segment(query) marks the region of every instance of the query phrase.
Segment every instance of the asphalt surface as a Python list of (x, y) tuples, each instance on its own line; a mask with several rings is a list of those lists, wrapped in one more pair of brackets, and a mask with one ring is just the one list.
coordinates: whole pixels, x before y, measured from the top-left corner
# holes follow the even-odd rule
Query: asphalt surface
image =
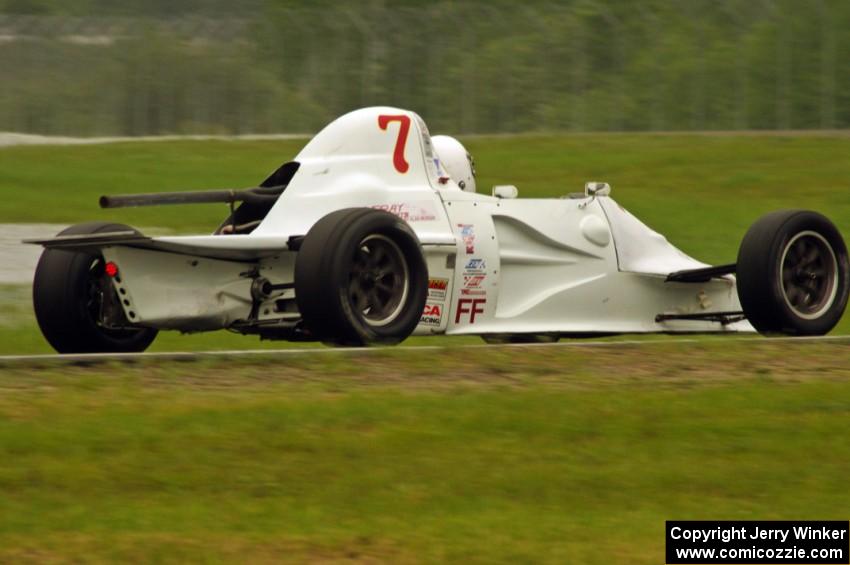
[(67, 226), (54, 224), (0, 224), (0, 284), (31, 284), (37, 262), (42, 250), (41, 246), (22, 244), (22, 239), (49, 237), (56, 234)]
[[(25, 284), (29, 285), (32, 281), (37, 262), (43, 250), (41, 246), (21, 243), (25, 239), (44, 239), (54, 236), (67, 227), (67, 224), (44, 224), (6, 223), (0, 225), (0, 284)], [(164, 235), (169, 234), (170, 230), (154, 227), (140, 227), (146, 235)]]

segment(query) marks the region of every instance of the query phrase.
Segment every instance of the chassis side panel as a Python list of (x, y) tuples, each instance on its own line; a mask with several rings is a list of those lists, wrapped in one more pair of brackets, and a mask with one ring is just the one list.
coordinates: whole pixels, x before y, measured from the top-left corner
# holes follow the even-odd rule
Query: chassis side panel
[[(668, 264), (692, 266), (702, 264), (690, 258), (643, 224), (630, 226), (628, 244), (632, 250), (643, 248), (645, 272), (625, 272), (619, 264), (615, 236), (599, 199), (499, 200), (484, 196), (451, 193), (443, 195), (458, 241), (458, 261), (447, 334), (573, 333), (578, 334), (613, 333), (754, 331), (747, 322), (727, 324), (704, 320), (655, 320), (659, 314), (698, 314), (741, 311), (733, 277), (729, 276), (700, 283), (665, 282)], [(617, 205), (606, 198), (606, 204)]]
[(113, 282), (128, 320), (132, 323), (160, 329), (176, 329), (184, 331), (201, 331), (225, 328), (235, 321), (247, 318), (251, 311), (251, 279), (244, 276), (246, 269), (245, 263), (120, 246), (103, 248), (104, 258), (118, 265), (119, 271)]

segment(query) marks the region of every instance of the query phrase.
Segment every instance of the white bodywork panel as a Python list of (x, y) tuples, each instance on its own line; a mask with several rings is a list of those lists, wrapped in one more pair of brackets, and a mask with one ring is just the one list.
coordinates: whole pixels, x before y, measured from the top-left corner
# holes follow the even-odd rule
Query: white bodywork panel
[(120, 266), (121, 280), (116, 282), (128, 319), (147, 326), (195, 331), (228, 327), (253, 315), (259, 322), (298, 318), (291, 288), (279, 290), (259, 305), (252, 303), (251, 281), (259, 274), (274, 284), (292, 284), (296, 254), (286, 246), (291, 237), (304, 236), (321, 217), (341, 208), (369, 207), (390, 211), (408, 222), (422, 243), (430, 274), (428, 302), (415, 334), (590, 333), (712, 331), (754, 331), (746, 321), (725, 325), (705, 320), (655, 322), (656, 315), (741, 311), (732, 275), (702, 283), (664, 282), (670, 272), (707, 266), (689, 257), (607, 197), (551, 199), (506, 199), (464, 192), (447, 177), (431, 147), (429, 133), (417, 114), (396, 108), (380, 107), (360, 110), (342, 116), (316, 135), (295, 158), (301, 167), (258, 227), (251, 234), (147, 238), (143, 241), (103, 247), (104, 257)]
[(616, 246), (619, 270), (635, 273), (666, 275), (675, 271), (708, 267), (708, 265), (692, 258), (670, 244), (664, 236), (652, 230), (610, 198), (600, 198), (600, 202), (610, 224)]
[[(625, 272), (618, 267), (618, 251), (605, 210), (617, 204), (607, 198), (586, 199), (502, 199), (452, 192), (443, 194), (449, 215), (460, 239), (452, 314), (447, 330), (451, 334), (506, 333), (600, 333), (686, 331), (753, 331), (747, 322), (722, 326), (716, 322), (689, 320), (654, 321), (657, 314), (692, 314), (710, 311), (741, 311), (732, 277), (697, 284), (665, 282), (666, 275), (675, 270), (705, 266), (685, 255), (660, 236), (636, 220), (628, 226), (631, 247), (637, 250), (643, 245), (657, 253), (658, 263), (645, 257), (642, 272)], [(464, 230), (474, 238), (471, 245), (464, 244)]]
[(251, 308), (250, 279), (240, 276), (245, 270), (245, 264), (216, 259), (198, 258), (186, 255), (116, 246), (103, 249), (104, 258), (121, 266), (119, 274), (113, 281), (129, 321), (142, 325), (166, 329), (189, 329), (197, 331), (223, 328), (238, 320), (247, 318)]
[[(440, 173), (430, 146), (430, 137), (421, 119), (414, 113), (394, 108), (369, 108), (350, 113), (336, 120), (315, 136), (295, 158), (300, 164), (299, 170), (262, 223), (251, 235), (290, 234), (306, 234), (311, 226), (324, 216), (338, 209), (353, 207), (371, 207), (392, 212), (411, 224), (423, 244), (454, 244), (445, 211), (435, 191)], [(401, 142), (402, 125), (407, 123), (407, 137)], [(404, 162), (396, 163), (397, 146)], [(381, 122), (382, 115), (389, 119)]]

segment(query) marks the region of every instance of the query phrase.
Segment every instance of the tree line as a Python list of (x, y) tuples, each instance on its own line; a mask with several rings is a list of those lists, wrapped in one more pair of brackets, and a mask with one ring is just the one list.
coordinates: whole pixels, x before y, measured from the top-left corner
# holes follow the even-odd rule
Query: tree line
[(173, 133), (222, 133), (313, 132), (344, 111), (367, 105), (386, 104), (417, 110), (434, 129), (463, 133), (550, 131), (714, 130), (751, 129), (831, 129), (850, 128), (850, 1), (743, 0), (674, 2), (665, 0), (578, 0), (559, 2), (365, 2), (361, 3), (194, 0), (178, 3), (162, 0), (6, 0), (0, 6), (0, 130), (71, 135), (143, 135)]

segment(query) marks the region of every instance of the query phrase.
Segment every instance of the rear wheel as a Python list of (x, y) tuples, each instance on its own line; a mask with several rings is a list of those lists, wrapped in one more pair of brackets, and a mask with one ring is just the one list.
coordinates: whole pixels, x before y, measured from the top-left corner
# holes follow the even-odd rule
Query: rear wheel
[(811, 211), (789, 210), (767, 214), (752, 225), (742, 241), (737, 260), (737, 285), (739, 298), (744, 312), (751, 324), (761, 333), (782, 333), (792, 335), (822, 335), (830, 331), (840, 319), (845, 309), (850, 291), (850, 264), (845, 244), (836, 227), (823, 215)]
[[(57, 249), (46, 249), (42, 254), (37, 266), (33, 283), (33, 302), (37, 322), (45, 338), (58, 353), (129, 352), (143, 352), (158, 334), (155, 329), (130, 326), (116, 327), (105, 327), (102, 322), (104, 305), (113, 298), (114, 288), (104, 272), (104, 260), (101, 254)], [(131, 230), (127, 225), (102, 222), (92, 222), (71, 226), (58, 235), (78, 235)]]
[(314, 225), (304, 239), (298, 253), (295, 269), (295, 287), (297, 304), (307, 330), (319, 340), (344, 345), (396, 344), (409, 336), (419, 322), (427, 296), (427, 268), (417, 237), (408, 225), (397, 217), (386, 212), (365, 208), (350, 208), (328, 214)]

